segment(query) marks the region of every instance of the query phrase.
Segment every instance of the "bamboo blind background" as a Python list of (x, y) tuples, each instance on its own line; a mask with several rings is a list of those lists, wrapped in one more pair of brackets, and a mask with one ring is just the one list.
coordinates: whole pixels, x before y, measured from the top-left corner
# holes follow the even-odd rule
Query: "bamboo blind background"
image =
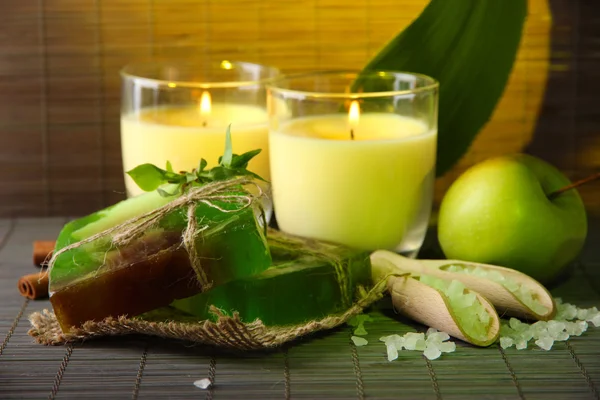
[[(120, 83), (118, 71), (125, 64), (148, 58), (210, 57), (247, 60), (276, 66), (287, 72), (337, 68), (357, 69), (363, 66), (382, 46), (415, 18), (427, 4), (428, 0), (278, 0), (262, 1), (240, 0), (4, 0), (0, 7), (0, 208), (0, 216), (78, 215), (100, 208), (125, 198), (120, 155), (119, 112)], [(552, 162), (575, 180), (600, 169), (600, 114), (596, 99), (600, 84), (600, 5), (597, 0), (530, 0), (529, 16), (517, 61), (504, 97), (488, 125), (456, 168), (437, 182), (437, 200), (464, 168), (492, 155), (527, 150)], [(593, 184), (581, 190), (590, 211), (600, 214), (600, 190)]]

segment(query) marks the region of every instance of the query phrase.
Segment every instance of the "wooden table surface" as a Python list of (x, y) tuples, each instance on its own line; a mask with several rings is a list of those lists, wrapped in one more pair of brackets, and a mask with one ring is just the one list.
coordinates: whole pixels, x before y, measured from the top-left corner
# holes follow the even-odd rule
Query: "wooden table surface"
[[(369, 345), (356, 348), (349, 339), (352, 330), (347, 326), (296, 342), (286, 348), (266, 354), (231, 355), (198, 345), (138, 336), (101, 339), (73, 345), (50, 347), (35, 344), (27, 334), (29, 313), (51, 307), (49, 301), (26, 301), (19, 295), (16, 284), (21, 275), (35, 271), (31, 260), (33, 240), (53, 240), (66, 220), (62, 218), (0, 220), (0, 399), (32, 398), (167, 399), (191, 398), (222, 399), (338, 398), (441, 399), (599, 399), (600, 371), (600, 328), (590, 328), (584, 335), (556, 344), (550, 352), (535, 347), (520, 352), (514, 348), (503, 350), (495, 345), (482, 350), (457, 341), (457, 351), (433, 361), (426, 360), (420, 353), (403, 351), (397, 361), (387, 362), (385, 345), (377, 341), (380, 336), (411, 331), (424, 331), (424, 327), (375, 308), (370, 313), (375, 321), (367, 324)], [(593, 223), (585, 249), (570, 279), (552, 290), (553, 294), (582, 307), (600, 306), (600, 223)], [(210, 376), (215, 383), (208, 391), (195, 387), (192, 382)]]

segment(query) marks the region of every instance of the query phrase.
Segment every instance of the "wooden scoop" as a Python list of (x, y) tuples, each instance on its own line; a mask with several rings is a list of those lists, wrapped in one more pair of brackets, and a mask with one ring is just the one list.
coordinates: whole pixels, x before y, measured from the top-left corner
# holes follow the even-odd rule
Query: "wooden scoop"
[[(546, 321), (552, 319), (556, 313), (556, 305), (551, 295), (544, 286), (532, 278), (522, 273), (512, 269), (486, 264), (467, 262), (456, 260), (420, 260), (410, 259), (389, 251), (379, 250), (371, 254), (371, 263), (380, 267), (372, 269), (379, 278), (387, 274), (400, 274), (408, 272), (412, 274), (426, 274), (447, 280), (458, 280), (468, 288), (481, 294), (491, 302), (502, 315), (514, 316), (526, 320), (542, 320)], [(527, 306), (512, 292), (502, 285), (486, 277), (482, 277), (460, 272), (450, 272), (445, 270), (452, 265), (464, 267), (478, 267), (486, 271), (497, 271), (507, 278), (523, 286), (529, 290), (536, 301), (546, 308), (547, 312), (539, 313)]]
[(487, 337), (484, 339), (471, 337), (457, 318), (450, 305), (448, 297), (436, 289), (429, 286), (410, 276), (390, 276), (388, 280), (388, 287), (395, 309), (408, 317), (423, 324), (447, 333), (452, 336), (478, 346), (489, 346), (497, 340), (500, 330), (500, 321), (495, 309), (484, 297), (475, 292), (477, 299), (484, 307), (490, 316), (491, 321), (487, 331)]

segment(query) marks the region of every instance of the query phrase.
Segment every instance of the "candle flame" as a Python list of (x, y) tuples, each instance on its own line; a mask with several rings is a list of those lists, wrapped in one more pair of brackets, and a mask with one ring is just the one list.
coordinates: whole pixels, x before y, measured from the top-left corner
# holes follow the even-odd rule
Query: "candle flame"
[(205, 117), (211, 114), (211, 96), (209, 92), (208, 91), (204, 91), (201, 96), (199, 108), (200, 108), (200, 114)]
[(358, 101), (354, 100), (353, 100), (350, 105), (349, 110), (349, 122), (351, 127), (355, 127), (358, 123), (360, 115), (360, 109)]

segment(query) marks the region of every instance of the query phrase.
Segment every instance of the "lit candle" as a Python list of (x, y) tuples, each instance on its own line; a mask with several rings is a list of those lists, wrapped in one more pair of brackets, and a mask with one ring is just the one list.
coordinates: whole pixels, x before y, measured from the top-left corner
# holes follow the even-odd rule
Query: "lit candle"
[(209, 118), (211, 111), (212, 106), (212, 102), (210, 94), (208, 91), (203, 91), (201, 97), (199, 106), (200, 110), (200, 114), (203, 120), (202, 124), (203, 128), (207, 126), (207, 119)]
[(430, 211), (435, 162), (437, 132), (416, 119), (388, 113), (361, 113), (358, 102), (352, 101), (348, 115), (340, 114), (298, 118), (281, 124), (269, 134), (272, 184), (276, 217), (280, 228), (285, 232), (340, 243), (367, 250), (382, 249), (395, 249), (413, 235), (417, 238), (416, 249), (420, 246), (424, 232), (413, 232), (415, 226), (426, 227)]
[[(203, 91), (197, 105), (175, 106), (164, 106), (145, 109), (121, 116), (122, 155), (125, 172), (143, 163), (152, 163), (164, 169), (167, 160), (171, 162), (175, 171), (185, 170), (189, 171), (197, 167), (201, 158), (207, 160), (209, 167), (216, 165), (219, 156), (223, 155), (226, 129), (231, 122), (233, 150), (237, 154), (256, 149), (262, 149), (261, 153), (250, 162), (248, 169), (256, 173), (265, 179), (270, 179), (268, 159), (268, 135), (266, 110), (258, 106), (229, 103), (212, 102), (210, 91)], [(127, 175), (126, 185), (129, 195), (136, 195), (142, 192)]]
[(350, 136), (351, 140), (355, 139), (355, 135), (354, 131), (357, 124), (359, 120), (360, 114), (360, 108), (358, 103), (355, 99), (351, 103), (349, 110), (349, 116), (348, 116), (350, 132)]
[[(279, 74), (278, 69), (256, 64), (223, 60), (216, 62), (206, 60), (175, 63), (155, 62), (128, 65), (121, 71), (122, 83), (121, 141), (124, 173), (143, 163), (152, 163), (164, 169), (168, 160), (176, 171), (190, 171), (197, 167), (201, 158), (206, 160), (209, 168), (216, 165), (224, 150), (226, 128), (231, 124), (233, 151), (238, 154), (261, 148), (261, 153), (250, 161), (248, 169), (269, 180), (268, 145), (268, 115), (266, 111), (265, 84)], [(142, 192), (129, 176), (125, 174), (126, 187), (129, 197)]]

